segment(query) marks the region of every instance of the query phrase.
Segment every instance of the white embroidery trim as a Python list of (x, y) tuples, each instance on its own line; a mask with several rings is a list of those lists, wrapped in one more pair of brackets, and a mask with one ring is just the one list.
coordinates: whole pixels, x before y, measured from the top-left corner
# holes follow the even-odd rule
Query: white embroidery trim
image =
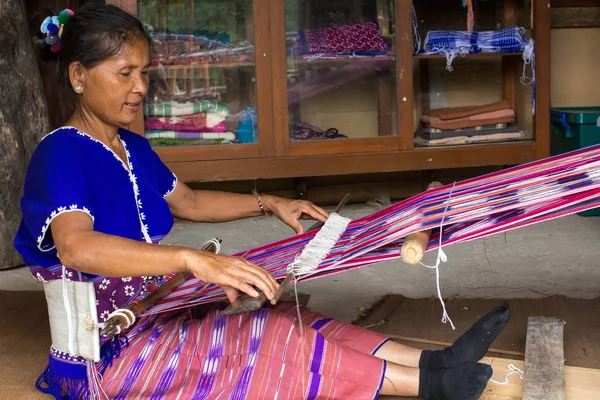
[(177, 175), (173, 174), (174, 179), (172, 185), (172, 187), (167, 193), (163, 195), (163, 199), (164, 198), (170, 195), (175, 189), (177, 185), (178, 181)]
[[(125, 151), (127, 160), (128, 168), (124, 161), (110, 148), (102, 142), (90, 135), (72, 126), (66, 126), (65, 129), (74, 129), (80, 135), (86, 137), (95, 142), (100, 144), (116, 158), (120, 162), (124, 169), (128, 172), (130, 180), (132, 183), (138, 216), (140, 222), (142, 234), (146, 242), (153, 243), (148, 231), (148, 225), (144, 223), (145, 215), (139, 210), (143, 209), (141, 200), (139, 198), (139, 189), (137, 183), (137, 178), (133, 172), (133, 165), (130, 159), (130, 153), (125, 142), (118, 134), (118, 138), (122, 145)], [(44, 136), (44, 138), (55, 132), (62, 128), (60, 128)]]
[(40, 251), (45, 252), (52, 251), (55, 247), (54, 243), (50, 248), (42, 248), (42, 244), (48, 230), (53, 220), (58, 216), (65, 213), (70, 212), (82, 212), (88, 215), (94, 223), (94, 217), (91, 213), (90, 210), (85, 207), (80, 208), (77, 204), (73, 204), (67, 207), (59, 207), (55, 210), (51, 212), (50, 216), (46, 219), (45, 223), (42, 227), (41, 231), (42, 233), (37, 239), (37, 246)]

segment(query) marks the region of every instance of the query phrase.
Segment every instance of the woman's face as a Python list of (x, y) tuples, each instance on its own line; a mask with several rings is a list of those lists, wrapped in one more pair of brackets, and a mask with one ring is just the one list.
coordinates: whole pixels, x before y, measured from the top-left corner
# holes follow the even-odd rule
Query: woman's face
[(149, 46), (146, 41), (137, 38), (129, 44), (124, 45), (118, 54), (98, 64), (89, 70), (80, 65), (70, 68), (70, 76), (73, 87), (80, 85), (83, 90), (78, 96), (83, 110), (104, 123), (124, 127), (133, 123), (148, 89)]

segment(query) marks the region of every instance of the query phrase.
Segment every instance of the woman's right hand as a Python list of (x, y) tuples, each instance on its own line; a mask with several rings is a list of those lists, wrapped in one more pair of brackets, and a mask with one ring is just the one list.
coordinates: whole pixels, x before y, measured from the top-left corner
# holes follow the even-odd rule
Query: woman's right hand
[(255, 297), (259, 295), (252, 286), (255, 286), (264, 292), (264, 293), (269, 300), (273, 298), (279, 286), (273, 277), (264, 269), (255, 265), (240, 257), (236, 257), (224, 255), (219, 255), (200, 250), (193, 250), (185, 256), (185, 268), (196, 277), (205, 282), (219, 285), (225, 292), (230, 302), (233, 303), (239, 295), (238, 291), (244, 292), (250, 296)]

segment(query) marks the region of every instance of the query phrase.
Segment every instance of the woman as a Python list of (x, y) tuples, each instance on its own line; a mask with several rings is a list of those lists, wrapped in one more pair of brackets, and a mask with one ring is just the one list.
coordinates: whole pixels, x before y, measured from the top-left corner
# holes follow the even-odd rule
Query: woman
[[(271, 298), (279, 285), (266, 271), (240, 258), (208, 253), (192, 248), (156, 245), (171, 229), (174, 217), (191, 221), (220, 222), (272, 213), (301, 234), (300, 217), (325, 221), (329, 214), (312, 203), (269, 196), (258, 196), (191, 190), (167, 169), (144, 138), (124, 129), (134, 122), (148, 87), (149, 38), (139, 20), (115, 7), (89, 4), (73, 15), (65, 10), (57, 19), (45, 21), (35, 39), (42, 53), (57, 60), (60, 82), (75, 97), (76, 109), (65, 126), (47, 135), (38, 146), (29, 165), (22, 202), (23, 220), (14, 243), (35, 275), (41, 281), (61, 279), (93, 282), (99, 319), (103, 322), (113, 310), (123, 307), (160, 281), (163, 275), (187, 270), (203, 281), (220, 285), (232, 302), (240, 291), (256, 297), (255, 286)], [(37, 388), (56, 397), (88, 397), (101, 394), (113, 398), (367, 399), (380, 394), (418, 396), (428, 399), (478, 399), (491, 375), (491, 367), (477, 363), (511, 316), (506, 304), (481, 319), (449, 348), (438, 351), (422, 351), (397, 344), (380, 335), (302, 309), (303, 335), (299, 335), (294, 304), (283, 304), (272, 310), (268, 309), (227, 317), (214, 310), (201, 319), (190, 318), (190, 312), (174, 312), (142, 319), (124, 335), (128, 342), (119, 350), (120, 340), (104, 343), (101, 363), (75, 372), (79, 363), (90, 366), (88, 361), (51, 349), (48, 367), (38, 381)]]

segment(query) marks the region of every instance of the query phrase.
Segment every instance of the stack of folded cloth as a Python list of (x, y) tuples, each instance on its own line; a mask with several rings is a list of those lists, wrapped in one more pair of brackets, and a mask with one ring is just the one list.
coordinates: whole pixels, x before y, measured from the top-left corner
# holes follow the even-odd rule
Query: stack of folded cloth
[(514, 125), (515, 119), (515, 114), (506, 101), (502, 100), (498, 102), (479, 106), (457, 107), (426, 110), (421, 117), (424, 127), (415, 133), (415, 144), (425, 146), (457, 145), (463, 144), (507, 141), (524, 139), (525, 135), (518, 126)]
[(158, 142), (162, 145), (175, 144), (182, 144), (186, 141), (194, 141), (194, 144), (201, 144), (203, 140), (207, 140), (206, 144), (212, 144), (216, 139), (220, 143), (234, 143), (237, 135), (228, 131), (225, 121), (229, 114), (229, 110), (227, 106), (221, 103), (205, 100), (186, 102), (167, 101), (144, 104), (145, 117), (145, 137), (149, 140)]

